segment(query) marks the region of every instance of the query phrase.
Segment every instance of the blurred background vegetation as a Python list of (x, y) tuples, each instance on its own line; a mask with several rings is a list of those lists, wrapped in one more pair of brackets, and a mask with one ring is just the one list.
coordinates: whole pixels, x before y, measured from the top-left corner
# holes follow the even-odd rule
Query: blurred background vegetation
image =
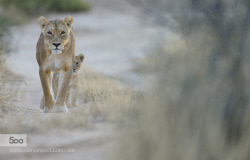
[(12, 7), (17, 9), (26, 14), (36, 14), (49, 11), (50, 12), (71, 12), (88, 11), (90, 8), (90, 4), (87, 3), (80, 0), (69, 0), (71, 1), (65, 0), (1, 0), (0, 2), (2, 6), (7, 7)]
[(207, 1), (199, 0), (136, 0), (130, 2), (147, 15), (151, 17), (152, 22), (165, 27), (170, 27), (180, 35), (180, 40), (170, 44), (163, 41), (159, 43), (155, 50), (148, 54), (137, 68), (137, 71), (145, 77), (151, 77), (147, 84), (148, 90), (143, 101), (139, 101), (135, 110), (131, 111), (132, 121), (129, 121), (126, 134), (122, 139), (119, 157), (125, 160), (218, 160), (224, 159), (231, 160), (239, 159), (244, 160), (250, 159), (249, 149), (250, 151), (250, 105), (249, 101), (250, 93), (250, 59), (249, 52), (250, 36), (249, 32), (250, 26), (250, 0), (211, 0)]

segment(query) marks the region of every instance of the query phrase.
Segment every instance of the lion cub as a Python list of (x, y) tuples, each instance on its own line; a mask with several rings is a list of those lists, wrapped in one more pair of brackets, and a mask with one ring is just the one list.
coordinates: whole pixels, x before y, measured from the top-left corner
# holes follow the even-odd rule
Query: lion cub
[[(78, 94), (79, 84), (78, 86), (79, 80), (79, 71), (84, 60), (84, 55), (82, 54), (79, 55), (74, 57), (72, 71), (72, 73), (69, 86), (66, 97), (66, 103), (69, 108), (72, 107), (76, 107), (77, 96)], [(56, 73), (53, 76), (53, 86), (54, 96), (56, 96), (57, 95), (59, 75), (60, 74)]]

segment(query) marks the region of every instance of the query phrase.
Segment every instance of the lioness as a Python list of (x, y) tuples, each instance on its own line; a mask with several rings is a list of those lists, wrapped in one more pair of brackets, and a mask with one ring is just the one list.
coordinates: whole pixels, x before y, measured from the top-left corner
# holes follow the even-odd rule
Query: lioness
[[(69, 87), (67, 93), (66, 99), (66, 103), (69, 108), (72, 107), (76, 107), (76, 104), (78, 92), (79, 87), (78, 83), (79, 79), (79, 71), (84, 60), (84, 56), (83, 54), (79, 54), (79, 55), (74, 57), (73, 66), (72, 71), (73, 71), (70, 82)], [(54, 73), (53, 78), (53, 89), (54, 95), (56, 95), (58, 91), (59, 75), (58, 73)]]
[[(38, 19), (38, 23), (41, 29), (40, 37), (37, 43), (37, 47), (36, 56), (39, 67), (39, 73), (43, 90), (43, 96), (40, 107), (43, 108), (43, 112), (66, 112), (67, 108), (65, 102), (66, 95), (67, 91), (69, 85), (72, 72), (72, 65), (75, 54), (75, 38), (72, 26), (73, 21), (73, 17), (68, 16), (63, 20), (58, 19), (49, 21), (43, 16)], [(57, 95), (53, 96), (52, 91), (52, 72), (54, 73), (59, 72), (59, 79), (58, 90)]]

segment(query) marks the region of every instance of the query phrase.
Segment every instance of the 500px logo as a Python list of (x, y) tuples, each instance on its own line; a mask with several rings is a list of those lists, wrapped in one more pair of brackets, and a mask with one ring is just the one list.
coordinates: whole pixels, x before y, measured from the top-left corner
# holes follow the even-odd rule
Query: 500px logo
[(15, 147), (22, 146), (27, 146), (27, 134), (0, 134), (0, 146), (5, 147), (13, 147), (17, 146)]
[(15, 143), (14, 144), (20, 143), (21, 145), (23, 143), (23, 139), (14, 139), (14, 137), (10, 137), (9, 139), (9, 143), (11, 144)]

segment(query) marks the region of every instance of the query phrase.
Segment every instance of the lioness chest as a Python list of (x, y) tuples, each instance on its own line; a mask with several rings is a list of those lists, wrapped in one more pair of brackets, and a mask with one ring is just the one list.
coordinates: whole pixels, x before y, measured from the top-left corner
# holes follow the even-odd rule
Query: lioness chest
[(67, 71), (69, 68), (70, 70), (72, 65), (72, 61), (70, 57), (70, 56), (65, 55), (61, 54), (49, 54), (45, 59), (43, 63), (42, 68), (44, 70), (49, 70), (54, 72), (58, 72), (62, 70)]

